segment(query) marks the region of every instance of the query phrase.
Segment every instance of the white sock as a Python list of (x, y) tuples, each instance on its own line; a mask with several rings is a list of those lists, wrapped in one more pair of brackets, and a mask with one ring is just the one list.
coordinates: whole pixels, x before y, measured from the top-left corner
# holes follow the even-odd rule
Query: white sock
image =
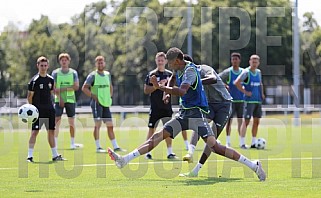
[(123, 157), (126, 163), (127, 163), (136, 158), (139, 156), (140, 156), (140, 154), (138, 150), (136, 148), (135, 150), (128, 154), (124, 156)]
[(256, 163), (253, 162), (249, 160), (249, 159), (242, 155), (240, 155), (240, 157), (238, 161), (239, 162), (247, 166), (253, 170), (254, 171), (256, 167)]
[(230, 136), (226, 136), (226, 144), (230, 144)]
[(71, 137), (71, 145), (74, 146), (75, 144), (75, 138), (73, 137)]
[(252, 137), (252, 141), (251, 145), (254, 145), (256, 142), (256, 137)]
[(98, 138), (97, 140), (95, 140), (96, 147), (97, 149), (101, 147), (100, 144), (100, 142)]
[(55, 143), (57, 149), (58, 146), (58, 137), (53, 138), (55, 139)]
[(151, 155), (151, 152), (147, 152), (146, 155), (149, 155), (147, 154)]
[(28, 158), (33, 157), (33, 151), (34, 149), (33, 148), (29, 148), (28, 151)]
[(192, 171), (194, 174), (198, 174), (198, 173), (202, 167), (202, 164), (198, 162), (197, 164)]
[(59, 155), (57, 151), (57, 147), (53, 147), (55, 148), (51, 148), (52, 152), (52, 156), (55, 157), (57, 157)]
[(167, 147), (167, 155), (169, 155), (173, 153), (172, 148), (173, 147)]
[(245, 137), (240, 137), (240, 146), (245, 145)]
[(195, 145), (191, 144), (189, 144), (188, 153), (192, 155), (193, 155), (193, 154), (195, 150)]
[(189, 148), (189, 144), (188, 140), (184, 140), (185, 146), (188, 151)]
[(112, 145), (114, 149), (119, 148), (118, 144), (117, 143), (116, 139), (112, 139), (114, 140), (111, 140)]

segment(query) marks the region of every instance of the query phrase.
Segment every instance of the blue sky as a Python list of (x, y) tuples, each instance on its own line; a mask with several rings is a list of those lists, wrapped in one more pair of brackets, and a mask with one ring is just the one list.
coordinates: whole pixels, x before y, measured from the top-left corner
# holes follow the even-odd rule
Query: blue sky
[[(74, 15), (80, 13), (84, 9), (85, 5), (95, 2), (95, 0), (32, 0), (28, 1), (24, 0), (10, 0), (5, 3), (2, 1), (0, 8), (0, 32), (10, 21), (16, 24), (22, 29), (28, 26), (33, 19), (40, 19), (41, 14), (49, 16), (50, 20), (55, 23), (69, 22), (70, 18)], [(302, 19), (303, 12), (312, 11), (319, 24), (321, 25), (321, 12), (317, 10), (319, 9), (320, 0), (299, 0), (299, 15)]]

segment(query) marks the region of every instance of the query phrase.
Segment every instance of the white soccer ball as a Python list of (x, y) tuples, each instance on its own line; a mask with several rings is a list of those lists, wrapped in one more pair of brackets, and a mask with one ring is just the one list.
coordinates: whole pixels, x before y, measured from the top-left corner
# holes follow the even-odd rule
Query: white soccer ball
[(265, 149), (266, 145), (266, 140), (263, 138), (258, 138), (255, 145), (257, 149)]
[(23, 121), (21, 122), (28, 123), (35, 123), (38, 119), (39, 115), (39, 111), (38, 110), (34, 105), (30, 104), (25, 104), (21, 106), (18, 111), (18, 117)]

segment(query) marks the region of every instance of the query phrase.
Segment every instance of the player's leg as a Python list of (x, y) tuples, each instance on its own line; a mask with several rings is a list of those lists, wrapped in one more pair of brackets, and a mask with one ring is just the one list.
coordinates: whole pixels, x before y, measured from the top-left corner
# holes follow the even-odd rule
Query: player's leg
[(185, 130), (182, 131), (182, 135), (184, 142), (186, 151), (187, 150), (188, 152), (189, 147), (189, 143), (187, 135), (187, 131)]
[[(187, 120), (181, 120), (178, 118), (174, 119), (173, 119), (165, 124), (162, 130), (154, 134), (140, 146), (136, 149), (130, 153), (124, 156), (121, 156), (116, 153), (110, 149), (108, 149), (109, 157), (110, 155), (111, 159), (115, 161), (117, 167), (120, 168), (124, 167), (127, 163), (141, 155), (145, 154), (149, 152), (155, 148), (160, 142), (167, 138), (174, 138), (178, 133), (182, 131), (182, 127), (181, 128), (182, 125), (186, 126), (187, 124)], [(187, 128), (183, 128), (185, 131), (186, 129)]]
[(93, 100), (91, 102), (91, 107), (94, 120), (95, 125), (94, 128), (93, 135), (95, 142), (96, 148), (96, 152), (99, 153), (103, 153), (107, 151), (103, 149), (100, 144), (99, 133), (100, 133), (100, 129), (102, 122), (102, 107)]
[(36, 130), (33, 126), (35, 125), (33, 123), (31, 134), (29, 139), (28, 148), (28, 153), (27, 162), (34, 162), (33, 159), (33, 154), (34, 148), (36, 141), (37, 136), (39, 132), (39, 128), (37, 129)]
[(230, 138), (231, 132), (231, 127), (233, 118), (231, 118), (235, 115), (236, 111), (236, 107), (235, 103), (232, 103), (232, 110), (231, 115), (227, 122), (226, 127), (226, 146), (229, 147), (231, 146), (231, 142)]
[(69, 127), (70, 135), (70, 147), (71, 149), (75, 149), (81, 147), (83, 146), (80, 144), (76, 144), (75, 141), (75, 130), (76, 132), (75, 123), (75, 111), (76, 107), (75, 103), (65, 103), (66, 112), (67, 114)]
[(260, 122), (260, 119), (262, 115), (262, 111), (261, 108), (262, 110), (261, 104), (255, 104), (255, 109), (253, 113), (253, 120), (252, 133), (252, 137), (251, 148), (256, 148), (255, 143), (256, 143), (256, 139), (258, 131), (258, 127)]
[[(148, 131), (146, 140), (148, 140), (155, 132), (155, 130), (159, 121), (159, 117), (157, 113), (151, 109), (149, 115), (148, 127), (149, 129)], [(147, 152), (145, 157), (146, 159), (150, 159), (151, 161), (152, 157), (151, 152)]]
[[(172, 146), (172, 138), (169, 137), (165, 139), (165, 140), (167, 147), (167, 159), (173, 160), (174, 159), (178, 159), (176, 155), (173, 151)], [(171, 114), (172, 116), (172, 111), (168, 111), (170, 112), (164, 112), (162, 115), (162, 119), (161, 117), (162, 122), (164, 125), (172, 119)]]
[(109, 107), (103, 107), (103, 119), (106, 125), (107, 129), (107, 131), (109, 139), (111, 142), (114, 149), (114, 151), (118, 152), (119, 151), (125, 152), (127, 150), (121, 149), (116, 140), (115, 134), (112, 120), (112, 116)]
[(63, 113), (63, 107), (61, 107), (60, 108), (59, 103), (55, 103), (55, 127), (56, 125), (54, 135), (56, 146), (57, 148), (58, 146), (58, 140), (59, 132), (61, 121), (61, 117)]
[(241, 127), (243, 119), (244, 109), (244, 104), (243, 102), (241, 103), (237, 103), (236, 113), (237, 119), (238, 131), (239, 137), (241, 133), (240, 130), (241, 132)]
[(188, 163), (192, 163), (193, 161), (193, 156), (197, 143), (199, 139), (199, 136), (197, 132), (193, 131), (192, 134), (190, 142), (188, 148), (188, 153), (183, 157), (183, 161), (187, 161)]
[(240, 148), (245, 149), (247, 149), (247, 147), (245, 143), (245, 137), (247, 129), (247, 127), (253, 114), (254, 108), (253, 104), (249, 103), (244, 103), (244, 116), (241, 127), (240, 132)]

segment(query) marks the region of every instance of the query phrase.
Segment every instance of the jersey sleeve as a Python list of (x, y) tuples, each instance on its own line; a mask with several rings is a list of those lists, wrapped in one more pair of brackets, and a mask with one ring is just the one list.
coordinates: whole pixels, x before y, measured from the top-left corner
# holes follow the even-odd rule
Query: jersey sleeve
[(73, 74), (74, 82), (79, 82), (79, 79), (78, 74), (76, 70), (74, 70)]
[(226, 69), (224, 70), (220, 73), (218, 74), (221, 79), (222, 79), (224, 83), (228, 83), (227, 82), (229, 79), (228, 80), (229, 76), (229, 71), (230, 73), (229, 69)]
[(243, 82), (248, 78), (248, 73), (250, 72), (246, 69), (244, 70), (243, 70), (241, 74), (240, 74), (238, 78), (242, 80), (240, 81)]
[(94, 75), (93, 74), (89, 74), (86, 79), (84, 83), (84, 84), (92, 86), (94, 81)]
[(55, 89), (54, 88), (55, 81), (53, 77), (51, 80), (52, 87), (51, 85), (50, 89), (51, 91)]
[(150, 76), (151, 75), (147, 74), (145, 80), (145, 84), (150, 86), (154, 86), (150, 83)]
[(195, 82), (197, 78), (197, 74), (195, 70), (193, 69), (195, 68), (190, 67), (188, 68), (187, 68), (184, 72), (182, 80), (182, 84), (186, 84), (193, 85)]
[(34, 82), (32, 78), (31, 80), (28, 84), (28, 91), (34, 91), (34, 87), (35, 81)]
[(58, 71), (54, 70), (51, 75), (53, 78), (56, 83), (57, 81), (57, 72)]

